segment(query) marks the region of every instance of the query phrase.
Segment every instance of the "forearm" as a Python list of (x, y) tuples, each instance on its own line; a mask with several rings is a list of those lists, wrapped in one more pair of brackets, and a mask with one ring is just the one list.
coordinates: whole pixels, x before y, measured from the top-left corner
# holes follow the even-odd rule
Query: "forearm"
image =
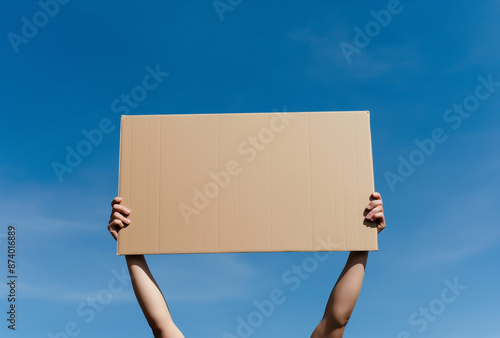
[(172, 320), (168, 307), (159, 287), (156, 282), (149, 269), (146, 261), (144, 255), (127, 255), (126, 260), (133, 287), (136, 297), (147, 320), (155, 335), (159, 337), (167, 330), (177, 330)]
[(368, 251), (362, 251), (358, 252), (354, 251), (349, 254), (347, 262), (332, 291), (325, 311), (325, 318), (331, 320), (336, 325), (345, 325), (349, 319), (352, 313), (360, 292), (364, 276), (366, 264), (368, 256)]

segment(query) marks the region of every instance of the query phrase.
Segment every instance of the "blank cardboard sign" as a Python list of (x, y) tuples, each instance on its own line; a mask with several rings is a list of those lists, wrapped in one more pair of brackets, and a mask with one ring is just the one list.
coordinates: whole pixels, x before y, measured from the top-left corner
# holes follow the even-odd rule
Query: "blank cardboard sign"
[(119, 194), (123, 199), (122, 204), (130, 209), (131, 225), (119, 231), (117, 254), (128, 254), (317, 251), (377, 250), (377, 230), (373, 223), (365, 221), (363, 212), (374, 186), (369, 117), (369, 111), (353, 112), (248, 113), (228, 114), (157, 115), (121, 116)]

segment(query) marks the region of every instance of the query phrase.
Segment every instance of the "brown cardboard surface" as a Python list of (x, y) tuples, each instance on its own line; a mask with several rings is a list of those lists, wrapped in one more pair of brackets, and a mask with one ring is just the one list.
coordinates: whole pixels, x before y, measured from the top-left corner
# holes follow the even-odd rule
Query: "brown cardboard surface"
[(121, 116), (119, 194), (123, 199), (122, 204), (130, 209), (131, 225), (119, 231), (117, 254), (213, 253), (220, 252), (342, 251), (353, 250), (377, 250), (377, 231), (373, 223), (364, 220), (363, 212), (374, 186), (369, 117), (369, 111), (353, 112), (248, 113), (230, 114), (153, 115)]

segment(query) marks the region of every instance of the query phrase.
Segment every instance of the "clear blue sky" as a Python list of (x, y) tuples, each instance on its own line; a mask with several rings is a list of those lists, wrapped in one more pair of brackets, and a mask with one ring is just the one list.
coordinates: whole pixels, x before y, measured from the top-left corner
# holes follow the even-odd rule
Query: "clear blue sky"
[[(334, 2), (220, 0), (217, 11), (212, 1), (64, 1), (56, 7), (53, 0), (4, 2), (0, 14), (1, 49), (0, 200), (0, 336), (5, 337), (49, 337), (66, 329), (80, 337), (145, 337), (152, 336), (128, 282), (119, 277), (126, 266), (124, 258), (115, 256), (116, 246), (106, 228), (112, 198), (117, 195), (120, 114), (251, 112), (336, 110), (370, 110), (376, 187), (384, 199), (388, 227), (380, 236), (380, 251), (370, 254), (364, 285), (345, 337), (379, 337), (500, 338), (500, 270), (500, 230), (497, 213), (500, 196), (499, 116), (500, 96), (500, 4), (496, 1), (370, 1)], [(237, 337), (238, 318), (248, 319), (256, 309), (254, 303), (269, 299), (271, 291), (279, 288), (286, 298), (252, 333), (251, 337), (308, 337), (321, 317), (329, 293), (348, 255), (335, 252), (293, 290), (281, 279), (293, 265), (300, 265), (311, 253), (280, 253), (276, 254), (240, 254), (148, 256), (149, 264), (169, 303), (174, 318), (187, 337), (222, 337), (226, 331)], [(17, 332), (7, 330), (7, 248), (5, 236), (9, 223), (17, 227)], [(105, 118), (115, 126), (72, 171), (57, 176), (52, 163), (65, 164), (69, 146), (74, 150), (85, 137), (81, 131), (96, 129)], [(165, 73), (156, 87), (147, 91), (139, 89), (148, 67), (156, 68)], [(435, 141), (425, 141), (425, 154), (417, 144), (435, 136)], [(137, 100), (126, 103), (123, 95), (133, 95)]]

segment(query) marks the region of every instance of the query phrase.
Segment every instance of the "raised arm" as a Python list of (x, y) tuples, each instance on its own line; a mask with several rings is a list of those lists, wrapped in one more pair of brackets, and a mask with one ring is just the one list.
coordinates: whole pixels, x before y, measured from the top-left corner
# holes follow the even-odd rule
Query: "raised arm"
[[(184, 337), (172, 320), (171, 315), (166, 302), (159, 287), (149, 269), (146, 261), (144, 255), (127, 255), (126, 260), (134, 291), (140, 306), (153, 332), (155, 338), (173, 338)], [(112, 211), (108, 227), (109, 231), (116, 241), (120, 229), (131, 224), (127, 217), (131, 212), (124, 206), (120, 205), (121, 197), (116, 197), (112, 203)]]
[(155, 280), (150, 271), (143, 255), (127, 255), (126, 259), (133, 287), (136, 297), (147, 320), (152, 330), (155, 337), (169, 338), (180, 337), (184, 337), (172, 320), (171, 315), (166, 302)]
[[(338, 338), (342, 337), (346, 326), (353, 311), (360, 292), (364, 276), (368, 253), (367, 251), (352, 251), (349, 255), (347, 262), (334, 287), (327, 303), (324, 315), (322, 319), (312, 334), (311, 338)], [(371, 200), (365, 211), (365, 218), (377, 222), (378, 234), (386, 227), (383, 211), (382, 199), (379, 193), (372, 193)]]

